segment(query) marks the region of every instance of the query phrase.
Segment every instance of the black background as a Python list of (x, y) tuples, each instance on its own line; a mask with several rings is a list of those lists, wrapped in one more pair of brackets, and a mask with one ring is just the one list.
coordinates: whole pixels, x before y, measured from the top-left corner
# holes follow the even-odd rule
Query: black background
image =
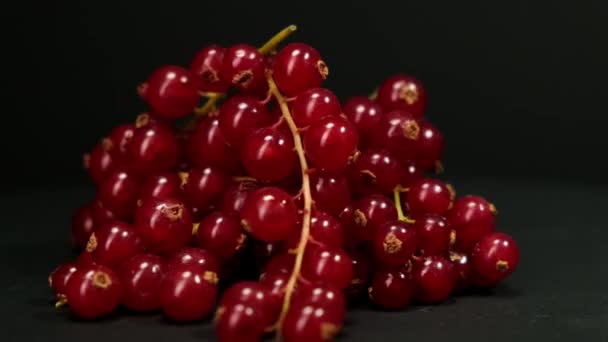
[(245, 42), (258, 45), (289, 23), (300, 27), (291, 41), (304, 41), (316, 47), (330, 66), (331, 74), (325, 85), (345, 100), (348, 96), (369, 94), (386, 76), (400, 71), (422, 79), (429, 93), (428, 117), (443, 131), (447, 140), (446, 175), (461, 193), (479, 193), (491, 199), (499, 207), (498, 225), (516, 238), (523, 254), (519, 269), (507, 283), (489, 294), (458, 297), (436, 307), (415, 306), (403, 313), (380, 313), (364, 307), (349, 313), (343, 340), (498, 341), (532, 340), (605, 341), (608, 337), (608, 305), (605, 242), (608, 238), (605, 221), (608, 165), (605, 134), (608, 115), (604, 105), (608, 62), (608, 4), (604, 1), (300, 1), (221, 1), (45, 1), (2, 4), (2, 79), (3, 86), (0, 185), (3, 219), (0, 258), (5, 264), (0, 319), (8, 329), (2, 334), (10, 341), (41, 340), (86, 341), (131, 340), (211, 340), (213, 333), (210, 325), (173, 326), (157, 316), (118, 316), (96, 323), (77, 322), (51, 308), (45, 275), (58, 263), (73, 257), (67, 237), (70, 215), (75, 208), (92, 198), (94, 190), (81, 166), (81, 156), (116, 124), (130, 121), (145, 108), (134, 89), (154, 68), (163, 64), (188, 65), (195, 52), (209, 43), (229, 44)]

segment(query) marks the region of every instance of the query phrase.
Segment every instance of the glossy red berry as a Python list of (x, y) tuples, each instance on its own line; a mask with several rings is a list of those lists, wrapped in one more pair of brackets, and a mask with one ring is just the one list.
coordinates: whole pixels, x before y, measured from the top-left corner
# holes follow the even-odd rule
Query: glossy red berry
[(188, 144), (188, 157), (193, 166), (198, 167), (205, 167), (210, 166), (220, 168), (230, 172), (237, 170), (240, 166), (240, 161), (237, 152), (228, 145), (226, 140), (219, 127), (219, 121), (217, 117), (209, 116), (202, 120), (191, 135)]
[(135, 227), (136, 231), (142, 240), (147, 250), (154, 253), (168, 254), (176, 251), (185, 246), (192, 236), (192, 217), (190, 212), (183, 202), (172, 198), (161, 198), (155, 199), (151, 198), (143, 202), (142, 206), (138, 208), (135, 217)]
[(225, 48), (218, 45), (209, 45), (200, 50), (195, 56), (190, 66), (190, 72), (196, 77), (198, 89), (205, 92), (215, 92), (222, 93), (227, 91), (230, 85), (229, 83), (225, 82), (221, 79), (221, 73)]
[(385, 223), (379, 227), (374, 234), (372, 239), (372, 243), (375, 260), (387, 266), (400, 266), (406, 264), (416, 250), (417, 246), (416, 234), (413, 227), (409, 224), (402, 221), (394, 220)]
[(229, 178), (222, 170), (214, 167), (207, 167), (203, 168), (192, 168), (189, 173), (183, 174), (182, 187), (186, 201), (193, 207), (203, 211), (207, 210), (218, 202), (229, 185)]
[[(344, 249), (344, 232), (340, 223), (337, 219), (326, 213), (316, 210), (312, 213), (309, 228), (309, 236), (317, 243), (331, 248)], [(301, 225), (300, 221), (297, 225), (299, 229), (294, 229), (287, 240), (287, 244), (290, 249), (294, 249), (297, 248), (300, 241), (301, 233)]]
[(382, 110), (379, 104), (368, 98), (361, 96), (357, 96), (349, 99), (344, 105), (344, 113), (347, 117), (356, 127), (359, 133), (360, 139), (362, 142), (366, 142), (373, 132), (375, 126), (381, 118), (382, 114)]
[(305, 127), (327, 116), (339, 116), (342, 112), (339, 100), (337, 98), (330, 90), (323, 88), (313, 88), (299, 93), (291, 105), (291, 113), (295, 122), (298, 127)]
[[(108, 209), (104, 207), (103, 203), (98, 199), (91, 204), (91, 208), (94, 225), (95, 227), (102, 224), (116, 219), (116, 215)], [(84, 243), (86, 246), (86, 242), (88, 242), (88, 238)]]
[(228, 144), (234, 148), (239, 149), (249, 134), (259, 128), (270, 125), (272, 121), (265, 106), (252, 96), (238, 95), (230, 98), (221, 106), (219, 114), (219, 127)]
[(405, 188), (409, 188), (413, 183), (423, 177), (424, 171), (415, 164), (415, 162), (409, 161), (401, 161), (401, 175), (400, 182), (401, 186)]
[(142, 248), (140, 240), (132, 226), (126, 223), (118, 221), (113, 221), (102, 225), (92, 234), (86, 247), (86, 251), (90, 253), (95, 263), (107, 266), (116, 270), (123, 263), (142, 250)]
[(420, 133), (420, 125), (417, 119), (409, 113), (401, 110), (385, 113), (375, 127), (370, 138), (370, 144), (371, 146), (385, 149), (392, 153), (398, 160), (402, 161), (415, 160), (418, 155), (418, 141)]
[(160, 287), (160, 297), (161, 307), (165, 316), (174, 321), (178, 321), (182, 322), (199, 320), (210, 314), (215, 304), (217, 296), (217, 287), (216, 289), (217, 276), (215, 273), (203, 270), (199, 267), (195, 265), (180, 265), (180, 266), (169, 268), (162, 279)]
[(405, 197), (407, 210), (414, 218), (429, 213), (442, 215), (446, 213), (451, 206), (455, 195), (453, 189), (449, 186), (441, 181), (434, 179), (425, 178), (412, 183)]
[(78, 266), (76, 262), (67, 262), (56, 267), (51, 273), (48, 278), (49, 285), (51, 288), (57, 300), (62, 301), (66, 301), (66, 291), (67, 285), (70, 279), (77, 270)]
[(245, 44), (238, 44), (230, 47), (224, 52), (223, 61), (221, 72), (222, 78), (226, 83), (233, 85), (243, 90), (252, 90), (264, 84), (265, 78), (264, 72), (265, 70), (265, 63), (264, 56), (253, 46)]
[(416, 285), (410, 273), (400, 269), (393, 270), (381, 270), (374, 273), (368, 292), (370, 301), (381, 308), (387, 310), (399, 310), (408, 306), (414, 297), (416, 290)]
[(95, 184), (99, 184), (102, 182), (118, 167), (119, 161), (115, 155), (111, 153), (112, 143), (109, 139), (105, 138), (94, 148), (90, 154), (85, 154), (84, 159), (84, 166), (88, 171), (91, 178)]
[(416, 299), (423, 303), (438, 303), (447, 299), (454, 288), (454, 268), (452, 264), (442, 256), (429, 256), (414, 262), (414, 267), (412, 272), (417, 286)]
[(123, 161), (126, 156), (128, 147), (133, 136), (136, 128), (134, 124), (124, 124), (114, 127), (108, 136), (109, 141), (111, 142), (111, 146), (110, 150), (113, 156), (119, 160)]
[(450, 227), (447, 221), (444, 217), (434, 214), (427, 214), (416, 218), (413, 227), (416, 233), (418, 249), (421, 255), (445, 255), (450, 244)]
[(255, 190), (256, 184), (252, 182), (240, 182), (236, 184), (231, 185), (225, 192), (222, 199), (220, 208), (222, 212), (234, 216), (238, 216), (241, 210), (248, 195)]
[(220, 269), (220, 265), (216, 256), (209, 251), (205, 249), (193, 247), (185, 247), (170, 255), (170, 256), (167, 260), (167, 268), (173, 268), (185, 265), (194, 265), (199, 267), (205, 271), (209, 271), (217, 274)]
[(134, 256), (124, 263), (121, 269), (120, 276), (123, 292), (121, 304), (131, 310), (138, 311), (151, 311), (160, 309), (160, 300), (159, 296), (160, 284), (166, 268), (165, 264), (161, 257), (151, 254), (139, 254)]
[(329, 284), (307, 284), (297, 287), (293, 295), (290, 305), (290, 310), (297, 310), (298, 307), (309, 305), (314, 305), (320, 307), (329, 312), (335, 317), (337, 321), (343, 321), (346, 313), (346, 301), (343, 290)]
[(78, 267), (78, 269), (71, 277), (67, 284), (65, 292), (70, 309), (73, 314), (81, 318), (90, 319), (102, 317), (111, 313), (118, 307), (122, 293), (122, 287), (118, 276), (109, 268), (103, 265), (91, 264), (86, 266)]
[(371, 264), (368, 256), (360, 252), (357, 251), (348, 253), (351, 259), (353, 272), (353, 276), (349, 285), (344, 292), (349, 302), (357, 300), (362, 297), (363, 294), (367, 293), (367, 286), (371, 273)]
[(168, 197), (177, 198), (182, 198), (181, 180), (177, 173), (169, 172), (165, 172), (156, 174), (147, 178), (142, 185), (140, 192), (140, 199), (155, 198), (164, 198)]
[(303, 142), (304, 150), (314, 167), (332, 172), (339, 172), (345, 168), (351, 155), (355, 152), (358, 142), (358, 134), (356, 128), (344, 118), (337, 116), (329, 116), (321, 119), (310, 125), (304, 134)]
[(512, 237), (506, 234), (498, 232), (493, 232), (483, 237), (477, 244), (472, 255), (473, 266), (476, 273), (483, 281), (484, 285), (493, 286), (511, 274), (517, 267), (519, 260), (519, 249)]
[(359, 154), (356, 158), (352, 166), (351, 175), (351, 179), (353, 186), (359, 194), (387, 193), (391, 193), (396, 186), (400, 184), (402, 173), (400, 164), (394, 156), (387, 151), (382, 149), (369, 149)]
[(287, 284), (288, 284), (290, 277), (290, 273), (263, 273), (260, 278), (260, 282), (268, 291), (270, 298), (273, 307), (277, 308), (281, 307), (283, 302)]
[(444, 142), (442, 134), (436, 127), (425, 121), (420, 124), (420, 131), (416, 145), (417, 155), (415, 159), (417, 165), (426, 170), (435, 169), (442, 158), (444, 147)]
[(331, 249), (324, 247), (320, 247), (309, 250), (304, 256), (302, 267), (302, 276), (306, 279), (312, 281), (316, 281), (333, 285), (341, 289), (345, 289), (350, 283), (353, 275), (352, 264), (349, 256), (344, 251), (337, 249)]
[(297, 155), (294, 149), (293, 138), (279, 130), (271, 128), (260, 128), (249, 135), (245, 140), (241, 149), (241, 161), (250, 176), (262, 181), (279, 181), (284, 179), (293, 173), (298, 165)]
[(252, 248), (255, 259), (255, 263), (258, 270), (264, 269), (270, 260), (274, 257), (285, 252), (285, 247), (283, 241), (277, 242), (269, 242), (257, 241), (253, 240), (251, 242), (253, 246)]
[(274, 307), (268, 289), (260, 283), (249, 281), (242, 282), (239, 282), (227, 289), (223, 294), (219, 306), (226, 308), (233, 305), (242, 304), (256, 308), (256, 310), (262, 313), (264, 317), (263, 327), (272, 325), (278, 317), (280, 307)]
[(310, 184), (312, 197), (315, 202), (315, 208), (337, 217), (340, 213), (351, 201), (351, 192), (347, 181), (345, 177), (341, 175), (335, 175), (325, 172), (315, 172), (310, 175)]
[(466, 195), (456, 200), (453, 206), (446, 215), (452, 229), (456, 231), (456, 238), (455, 247), (459, 250), (466, 252), (472, 251), (478, 241), (484, 236), (494, 231), (496, 210), (494, 206), (486, 200), (480, 196)]
[(297, 219), (297, 209), (291, 196), (281, 189), (274, 187), (265, 187), (256, 190), (249, 195), (246, 200), (241, 211), (242, 225), (251, 235), (257, 239), (268, 242), (272, 242), (286, 239), (295, 227)]
[(123, 219), (127, 220), (131, 218), (135, 212), (137, 201), (139, 197), (139, 192), (140, 186), (139, 182), (132, 173), (125, 171), (116, 171), (103, 181), (98, 188), (97, 196), (104, 208), (113, 213), (116, 219)]
[(79, 248), (85, 248), (90, 236), (98, 225), (96, 221), (94, 213), (94, 209), (95, 203), (91, 203), (80, 208), (76, 211), (72, 217), (71, 224), (71, 236), (73, 244)]
[(350, 227), (354, 230), (349, 233), (354, 235), (361, 240), (370, 240), (381, 225), (388, 221), (397, 220), (397, 211), (393, 201), (386, 197), (381, 195), (370, 195), (362, 198), (354, 204), (352, 215), (352, 219), (355, 224)]
[(312, 304), (301, 306), (289, 311), (282, 323), (281, 332), (284, 342), (313, 342), (332, 341), (339, 332), (342, 322), (336, 314), (317, 305)]
[(426, 93), (421, 83), (413, 77), (406, 75), (394, 75), (385, 80), (381, 85), (378, 91), (377, 101), (384, 110), (387, 111), (398, 109), (403, 109), (408, 111), (417, 117), (423, 116), (426, 105)]
[(238, 251), (242, 249), (246, 241), (246, 237), (240, 223), (239, 218), (216, 211), (205, 217), (199, 224), (196, 235), (197, 241), (199, 246), (209, 251), (220, 259), (226, 260), (234, 256)]
[(243, 303), (237, 303), (227, 306), (220, 306), (216, 314), (215, 321), (217, 337), (220, 342), (231, 342), (235, 341), (244, 342), (256, 342), (262, 340), (262, 336), (266, 327), (264, 324), (265, 318), (259, 307), (254, 306)]
[(169, 65), (161, 67), (152, 72), (147, 81), (139, 87), (140, 94), (156, 114), (165, 119), (175, 119), (183, 117), (191, 113), (198, 104), (200, 98), (195, 80), (192, 74), (186, 69), (176, 66)]
[(276, 55), (273, 60), (272, 71), (273, 77), (282, 93), (291, 97), (295, 96), (308, 89), (319, 87), (324, 79), (328, 76), (329, 70), (327, 66), (320, 56), (317, 50), (307, 44), (299, 43), (291, 43), (282, 48)]
[(471, 259), (467, 254), (459, 252), (453, 251), (449, 251), (449, 259), (454, 267), (455, 285), (455, 290), (458, 291), (464, 290), (468, 288), (472, 285), (473, 275), (474, 277), (472, 264)]
[(178, 149), (177, 141), (174, 132), (167, 125), (153, 124), (137, 128), (127, 150), (128, 165), (130, 169), (137, 174), (146, 176), (170, 170), (177, 165)]

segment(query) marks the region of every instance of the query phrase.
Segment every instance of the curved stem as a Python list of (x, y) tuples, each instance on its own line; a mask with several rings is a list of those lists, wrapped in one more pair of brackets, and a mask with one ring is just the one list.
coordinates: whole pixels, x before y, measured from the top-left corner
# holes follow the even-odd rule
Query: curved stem
[(296, 256), (292, 273), (286, 286), (284, 299), (282, 309), (276, 327), (280, 330), (281, 324), (287, 314), (294, 289), (299, 278), (305, 249), (309, 239), (312, 202), (308, 165), (305, 157), (304, 150), (300, 133), (290, 113), (285, 99), (278, 89), (269, 71), (266, 76), (270, 91), (276, 99), (279, 104), (283, 117), (288, 125), (293, 137), (295, 149), (298, 155), (301, 167), (302, 181), (302, 194), (304, 198), (303, 223), (300, 238), (296, 252)]
[(397, 210), (398, 216), (398, 220), (403, 221), (407, 223), (413, 223), (416, 221), (404, 215), (404, 213), (402, 207), (400, 195), (403, 190), (404, 192), (404, 189), (399, 186), (395, 188), (393, 192), (394, 196), (394, 202)]

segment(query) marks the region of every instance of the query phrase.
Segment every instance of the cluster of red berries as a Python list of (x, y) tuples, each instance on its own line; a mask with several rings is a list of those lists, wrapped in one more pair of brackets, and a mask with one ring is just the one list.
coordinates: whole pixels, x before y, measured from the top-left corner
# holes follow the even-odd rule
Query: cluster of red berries
[[(67, 304), (74, 315), (90, 319), (108, 315), (120, 305), (134, 311), (160, 310), (173, 321), (194, 321), (208, 316), (214, 309), (218, 338), (222, 341), (259, 341), (264, 334), (277, 332), (287, 342), (332, 340), (342, 325), (347, 303), (366, 297), (380, 308), (394, 310), (406, 307), (411, 302), (440, 303), (453, 292), (474, 286), (491, 288), (513, 272), (518, 262), (518, 247), (508, 234), (494, 232), (496, 210), (493, 205), (477, 195), (456, 198), (452, 186), (424, 175), (439, 170), (444, 141), (440, 132), (424, 118), (426, 96), (423, 86), (411, 76), (397, 75), (384, 80), (373, 99), (355, 96), (342, 105), (332, 92), (319, 86), (328, 74), (328, 67), (314, 48), (302, 43), (289, 44), (274, 53), (274, 48), (294, 27), (287, 27), (260, 49), (247, 45), (205, 47), (196, 55), (189, 69), (168, 65), (155, 70), (138, 90), (151, 109), (134, 123), (117, 126), (84, 160), (97, 191), (96, 200), (76, 212), (72, 225), (73, 241), (82, 251), (77, 260), (60, 265), (48, 278), (59, 304)], [(192, 121), (179, 129), (174, 120), (193, 114)], [(209, 99), (203, 107), (198, 107), (201, 96)]]

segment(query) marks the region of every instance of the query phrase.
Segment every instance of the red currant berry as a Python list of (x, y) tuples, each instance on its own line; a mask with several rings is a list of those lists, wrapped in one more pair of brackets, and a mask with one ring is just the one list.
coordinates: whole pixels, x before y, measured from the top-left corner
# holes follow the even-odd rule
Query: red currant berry
[(306, 44), (300, 43), (291, 43), (282, 48), (276, 55), (273, 60), (272, 69), (273, 77), (282, 93), (291, 97), (295, 96), (308, 89), (319, 87), (324, 79), (328, 76), (329, 71), (327, 66), (318, 53), (314, 48)]
[(314, 305), (332, 313), (337, 321), (343, 321), (346, 313), (346, 300), (343, 291), (329, 284), (310, 284), (297, 287), (290, 304), (290, 310), (297, 310), (298, 307), (309, 305)]
[(402, 168), (400, 169), (402, 170), (401, 174), (400, 183), (402, 187), (409, 188), (411, 184), (423, 177), (423, 170), (416, 165), (415, 162), (409, 161), (401, 161)]
[(452, 264), (442, 256), (429, 256), (415, 262), (413, 273), (417, 288), (416, 295), (417, 300), (424, 303), (438, 303), (447, 299), (454, 288), (454, 268)]
[(51, 273), (48, 278), (49, 285), (51, 288), (57, 300), (61, 302), (66, 300), (66, 295), (65, 295), (68, 282), (76, 271), (78, 266), (76, 262), (67, 262), (56, 267)]
[(223, 93), (227, 91), (229, 87), (229, 83), (224, 82), (220, 77), (221, 73), (225, 49), (218, 45), (210, 45), (200, 50), (195, 56), (190, 66), (190, 71), (197, 79), (198, 89), (205, 92), (214, 92)]
[(118, 307), (122, 293), (122, 289), (120, 281), (117, 275), (110, 269), (102, 265), (90, 264), (91, 265), (79, 267), (77, 271), (73, 274), (67, 284), (65, 292), (70, 309), (72, 313), (81, 318), (90, 319), (102, 317), (111, 313)]
[(177, 198), (182, 198), (181, 180), (177, 173), (165, 172), (151, 176), (145, 180), (140, 191), (140, 199), (155, 198), (164, 198), (168, 197)]
[(220, 342), (257, 342), (261, 340), (265, 330), (264, 320), (264, 316), (258, 307), (245, 304), (246, 303), (238, 303), (228, 306), (221, 306), (217, 309), (215, 320), (217, 337)]
[(131, 218), (135, 211), (139, 194), (140, 184), (133, 174), (125, 171), (116, 171), (103, 181), (98, 188), (98, 198), (101, 202), (104, 208), (113, 213), (116, 219), (123, 219), (127, 220)]
[(298, 127), (305, 127), (327, 116), (339, 116), (342, 112), (339, 100), (337, 98), (330, 90), (322, 88), (313, 88), (298, 94), (291, 106), (291, 113), (295, 122)]
[(426, 93), (421, 83), (413, 77), (406, 75), (394, 75), (383, 82), (379, 88), (377, 97), (377, 101), (384, 110), (387, 111), (398, 109), (404, 109), (411, 113), (417, 117), (421, 117), (424, 113), (426, 105)]
[[(116, 219), (116, 215), (112, 212), (104, 207), (103, 203), (98, 199), (93, 203), (91, 204), (91, 208), (94, 225), (96, 227), (102, 224)], [(83, 248), (88, 241), (88, 237), (84, 242)], [(96, 228), (93, 228), (93, 232), (94, 230)], [(84, 237), (84, 233), (82, 236)], [(87, 235), (90, 236), (90, 234)]]
[(71, 225), (71, 233), (72, 241), (75, 246), (79, 248), (83, 248), (86, 246), (90, 236), (93, 232), (97, 226), (96, 221), (94, 214), (94, 209), (95, 203), (91, 203), (80, 208), (75, 212), (72, 218)]
[(356, 127), (359, 133), (360, 138), (364, 143), (370, 137), (376, 124), (380, 121), (382, 114), (381, 107), (374, 101), (366, 97), (359, 96), (350, 98), (344, 105), (344, 113), (347, 117)]
[(387, 197), (380, 195), (370, 195), (360, 199), (354, 204), (352, 216), (354, 223), (355, 224), (350, 227), (356, 230), (349, 233), (356, 235), (359, 240), (370, 240), (381, 225), (388, 221), (397, 220), (397, 211), (393, 202)]
[(237, 149), (239, 149), (249, 134), (259, 128), (270, 125), (272, 121), (265, 106), (252, 96), (237, 95), (230, 98), (221, 106), (219, 114), (219, 127), (228, 144)]
[(401, 167), (398, 161), (388, 151), (381, 149), (370, 149), (365, 151), (357, 156), (351, 170), (353, 185), (358, 193), (364, 194), (383, 193), (390, 193), (400, 182), (402, 175)]
[(434, 214), (428, 214), (416, 218), (413, 227), (416, 233), (418, 248), (422, 255), (444, 255), (448, 250), (450, 243), (450, 227), (447, 221), (444, 217)]
[(118, 221), (112, 221), (104, 224), (97, 229), (91, 236), (87, 245), (86, 250), (90, 253), (95, 263), (107, 266), (113, 269), (117, 269), (121, 264), (136, 254), (141, 250), (141, 245), (140, 240), (135, 231), (129, 224)]
[(365, 293), (367, 289), (367, 284), (369, 280), (371, 271), (371, 265), (369, 260), (367, 256), (360, 252), (354, 252), (348, 254), (350, 255), (353, 271), (353, 277), (349, 286), (345, 289), (345, 293), (349, 302), (358, 300)]
[(121, 124), (123, 125), (116, 126), (109, 134), (108, 138), (111, 143), (111, 152), (115, 158), (119, 160), (123, 160), (127, 156), (127, 152), (129, 144), (133, 137), (136, 127), (132, 124)]
[(329, 116), (321, 119), (310, 125), (304, 134), (303, 142), (305, 153), (315, 167), (326, 170), (330, 172), (339, 172), (345, 168), (351, 155), (355, 152), (358, 142), (358, 134), (356, 128), (344, 118), (337, 116)]
[(209, 251), (201, 248), (191, 247), (184, 247), (170, 256), (167, 261), (167, 268), (173, 268), (184, 265), (194, 265), (198, 266), (205, 271), (209, 271), (217, 274), (219, 272), (220, 266), (216, 257)]
[(390, 152), (397, 158), (402, 161), (413, 160), (418, 156), (418, 141), (420, 133), (420, 124), (412, 115), (404, 111), (392, 111), (382, 116), (382, 117), (374, 128), (370, 141), (370, 145), (377, 147), (386, 149)]
[(257, 239), (268, 242), (272, 242), (286, 239), (295, 227), (297, 219), (297, 209), (291, 196), (281, 189), (274, 187), (266, 187), (253, 191), (247, 198), (241, 211), (242, 222), (243, 226), (251, 235)]
[(451, 187), (440, 181), (435, 179), (421, 179), (411, 184), (406, 197), (406, 206), (410, 214), (415, 217), (430, 213), (442, 215), (446, 213), (449, 208), (451, 208), (454, 197), (454, 193)]
[(200, 98), (194, 77), (189, 71), (181, 67), (168, 65), (161, 67), (152, 72), (147, 81), (139, 87), (140, 94), (146, 101), (155, 113), (165, 119), (175, 119), (183, 117), (191, 113), (198, 104)]
[(241, 161), (250, 176), (262, 181), (279, 181), (284, 179), (293, 173), (298, 165), (297, 155), (294, 150), (294, 146), (292, 137), (285, 134), (282, 131), (271, 128), (260, 128), (249, 135), (245, 140), (241, 149)]
[(381, 308), (387, 310), (399, 310), (408, 306), (414, 297), (416, 290), (416, 285), (410, 273), (403, 270), (382, 270), (374, 273), (371, 281), (371, 285), (368, 290), (370, 301)]
[(418, 155), (415, 157), (417, 165), (426, 170), (436, 168), (437, 164), (441, 160), (444, 148), (444, 142), (443, 137), (439, 130), (428, 122), (424, 121), (420, 125), (420, 132), (416, 148)]
[(381, 263), (388, 266), (400, 266), (406, 264), (416, 250), (417, 245), (416, 236), (414, 229), (411, 225), (401, 221), (395, 220), (384, 223), (375, 233), (373, 237), (372, 242), (375, 259)]
[(217, 287), (216, 289), (217, 276), (215, 273), (203, 270), (199, 267), (195, 265), (180, 265), (180, 266), (169, 268), (162, 279), (160, 287), (160, 297), (161, 307), (165, 316), (174, 321), (193, 321), (201, 319), (211, 313), (217, 297)]
[[(309, 232), (311, 238), (315, 243), (332, 248), (344, 249), (344, 233), (340, 222), (335, 218), (323, 212), (314, 210), (311, 216)], [(288, 248), (293, 249), (297, 248), (299, 244), (301, 235), (301, 229), (294, 229), (287, 240), (287, 244)], [(301, 219), (296, 226), (301, 227)]]
[(339, 332), (342, 322), (337, 315), (315, 304), (301, 306), (288, 311), (282, 324), (281, 331), (284, 342), (313, 342), (332, 341)]
[(341, 250), (322, 247), (318, 247), (308, 251), (304, 256), (302, 267), (302, 276), (306, 279), (312, 281), (317, 281), (333, 285), (341, 289), (345, 289), (350, 283), (353, 275), (352, 264), (349, 256)]
[(267, 288), (260, 283), (249, 281), (245, 281), (237, 283), (229, 288), (225, 291), (220, 302), (219, 307), (223, 307), (226, 308), (240, 303), (249, 306), (254, 307), (263, 314), (264, 318), (263, 326), (270, 326), (276, 319), (279, 313), (280, 307), (274, 307)]
[(264, 269), (270, 260), (274, 257), (280, 254), (285, 252), (285, 248), (283, 242), (271, 242), (273, 243), (258, 241), (252, 241), (253, 247), (253, 253), (255, 258), (255, 262), (258, 270)]
[(510, 275), (517, 267), (519, 260), (519, 249), (512, 237), (506, 234), (498, 232), (493, 232), (483, 237), (477, 244), (472, 255), (473, 266), (477, 275), (484, 280), (484, 284), (488, 286), (493, 286)]
[(151, 198), (143, 202), (142, 206), (138, 208), (135, 217), (135, 227), (138, 234), (144, 243), (148, 251), (155, 253), (161, 253), (165, 254), (175, 252), (187, 244), (192, 235), (192, 217), (190, 212), (182, 202), (176, 199), (170, 198), (163, 198), (155, 199)]
[(264, 73), (265, 69), (265, 62), (264, 57), (255, 47), (244, 44), (238, 44), (230, 47), (224, 53), (221, 74), (224, 82), (235, 86), (243, 90), (253, 90), (264, 84), (265, 77)]
[(478, 196), (467, 195), (455, 200), (453, 207), (448, 211), (447, 218), (452, 228), (456, 233), (456, 238), (455, 247), (459, 250), (466, 252), (472, 251), (478, 241), (484, 236), (492, 232), (495, 226), (495, 218), (496, 210), (494, 206), (483, 198)]
[(160, 284), (166, 267), (161, 257), (151, 254), (138, 254), (127, 260), (121, 269), (120, 276), (121, 282), (123, 289), (122, 304), (130, 310), (139, 311), (151, 311), (160, 309), (160, 300), (159, 296)]
[(112, 143), (109, 139), (105, 138), (94, 148), (91, 153), (84, 156), (84, 166), (88, 171), (91, 178), (95, 184), (99, 184), (105, 180), (117, 167), (117, 158), (111, 153)]
[(473, 272), (471, 258), (466, 254), (460, 252), (450, 251), (449, 254), (449, 258), (454, 268), (455, 282), (455, 290), (458, 291), (464, 290), (468, 288), (472, 285)]
[(248, 195), (255, 190), (256, 184), (252, 182), (240, 182), (229, 187), (224, 194), (223, 198), (221, 202), (221, 211), (224, 213), (235, 216), (238, 216), (243, 206)]
[(229, 184), (229, 177), (220, 169), (212, 167), (206, 167), (201, 169), (197, 168), (193, 168), (189, 173), (183, 174), (182, 187), (186, 199), (191, 206), (203, 211), (216, 204), (222, 196)]
[(228, 145), (226, 140), (219, 127), (219, 121), (217, 117), (209, 116), (202, 120), (198, 125), (190, 137), (188, 148), (188, 156), (191, 163), (196, 167), (202, 167), (211, 166), (223, 169), (228, 172), (232, 172), (239, 169), (240, 163), (237, 153)]
[(173, 131), (168, 126), (157, 124), (152, 125), (147, 125), (136, 129), (133, 137), (129, 145), (127, 153), (129, 168), (137, 174), (146, 176), (170, 170), (177, 165), (178, 147), (177, 141)]
[(321, 171), (319, 172), (315, 172), (310, 175), (310, 180), (311, 194), (315, 204), (315, 208), (337, 217), (341, 212), (351, 201), (351, 195), (349, 186), (346, 178), (341, 175), (334, 175)]
[(197, 240), (200, 247), (206, 249), (219, 258), (225, 260), (234, 256), (237, 252), (243, 248), (246, 238), (240, 224), (238, 218), (230, 215), (219, 212), (213, 212), (204, 218), (200, 223), (197, 230)]

